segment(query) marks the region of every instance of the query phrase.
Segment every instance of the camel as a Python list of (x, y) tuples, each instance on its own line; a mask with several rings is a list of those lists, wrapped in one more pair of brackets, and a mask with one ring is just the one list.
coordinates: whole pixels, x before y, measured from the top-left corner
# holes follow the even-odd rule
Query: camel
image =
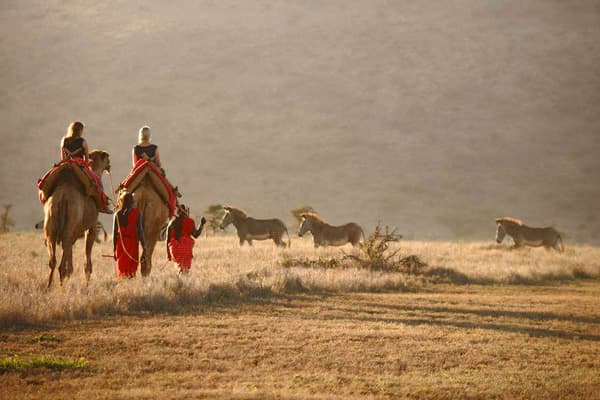
[[(51, 285), (56, 264), (56, 244), (62, 245), (62, 255), (59, 267), (60, 282), (71, 275), (73, 271), (72, 248), (76, 240), (85, 235), (86, 262), (85, 266), (86, 282), (89, 282), (92, 271), (91, 251), (96, 237), (96, 228), (98, 220), (97, 202), (89, 193), (89, 186), (87, 189), (72, 168), (65, 168), (58, 174), (53, 190), (44, 204), (44, 234), (49, 257), (49, 263), (50, 273), (48, 283), (48, 289)], [(110, 171), (110, 163), (109, 154), (100, 150), (95, 150), (89, 153), (92, 171), (99, 176), (105, 171)]]
[(152, 255), (155, 248), (156, 244), (160, 239), (161, 229), (167, 222), (169, 218), (169, 208), (161, 196), (157, 192), (149, 174), (148, 174), (133, 191), (135, 207), (138, 207), (142, 213), (143, 221), (143, 227), (146, 247), (142, 252), (140, 259), (140, 267), (142, 276), (149, 276), (152, 268)]

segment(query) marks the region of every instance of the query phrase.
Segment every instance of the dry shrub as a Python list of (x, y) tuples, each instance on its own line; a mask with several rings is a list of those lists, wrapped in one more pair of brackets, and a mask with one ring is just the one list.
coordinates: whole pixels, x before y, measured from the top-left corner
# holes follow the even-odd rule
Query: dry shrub
[(295, 258), (285, 255), (280, 263), (285, 268), (295, 267), (335, 269), (342, 268), (359, 268), (372, 271), (395, 272), (399, 272), (416, 275), (422, 275), (427, 265), (417, 255), (399, 256), (401, 248), (391, 249), (391, 244), (396, 243), (400, 240), (401, 236), (397, 234), (396, 229), (390, 231), (387, 226), (384, 233), (381, 224), (377, 224), (374, 232), (358, 245), (357, 250), (354, 254), (350, 254), (342, 253), (342, 256), (325, 258), (321, 257), (314, 259), (303, 257)]

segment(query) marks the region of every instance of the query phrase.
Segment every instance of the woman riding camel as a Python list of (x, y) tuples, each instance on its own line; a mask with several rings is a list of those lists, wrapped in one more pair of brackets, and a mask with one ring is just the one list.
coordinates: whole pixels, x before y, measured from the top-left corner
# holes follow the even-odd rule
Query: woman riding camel
[(161, 164), (160, 157), (157, 145), (150, 143), (151, 135), (149, 126), (145, 126), (140, 128), (138, 136), (138, 145), (135, 146), (132, 151), (132, 162), (134, 167), (139, 160), (147, 160), (155, 164), (158, 168), (162, 170), (162, 166)]
[[(61, 161), (66, 161), (72, 159), (81, 161), (82, 166), (86, 168), (88, 174), (95, 179), (97, 185), (99, 190), (104, 193), (103, 185), (101, 177), (94, 173), (91, 167), (91, 161), (89, 157), (88, 146), (85, 140), (82, 136), (84, 128), (84, 124), (79, 121), (74, 121), (69, 126), (66, 134), (61, 141)], [(111, 213), (106, 202), (99, 210), (101, 212), (111, 214)], [(103, 196), (107, 198), (104, 194)]]
[(183, 205), (179, 205), (177, 209), (178, 215), (168, 224), (166, 237), (167, 239), (167, 256), (169, 261), (174, 261), (177, 265), (179, 270), (178, 274), (189, 273), (193, 256), (192, 251), (194, 244), (194, 239), (200, 235), (206, 222), (206, 218), (202, 217), (200, 226), (196, 229), (194, 220), (189, 217), (189, 208)]
[(118, 277), (135, 277), (138, 266), (138, 249), (139, 251), (138, 241), (145, 249), (145, 243), (143, 227), (143, 217), (141, 211), (137, 208), (133, 208), (133, 195), (130, 193), (126, 193), (121, 200), (121, 209), (114, 215), (113, 233), (114, 259), (117, 261)]
[(70, 124), (66, 135), (61, 139), (61, 159), (62, 161), (73, 158), (81, 158), (87, 163), (89, 159), (88, 147), (86, 141), (82, 136), (84, 128), (84, 124), (78, 120)]
[(145, 160), (150, 162), (156, 166), (160, 171), (166, 182), (177, 197), (181, 197), (177, 187), (171, 184), (171, 182), (166, 178), (166, 174), (164, 168), (162, 168), (158, 146), (150, 142), (151, 136), (150, 128), (147, 126), (143, 126), (138, 133), (138, 144), (132, 149), (132, 165), (134, 169), (140, 160)]

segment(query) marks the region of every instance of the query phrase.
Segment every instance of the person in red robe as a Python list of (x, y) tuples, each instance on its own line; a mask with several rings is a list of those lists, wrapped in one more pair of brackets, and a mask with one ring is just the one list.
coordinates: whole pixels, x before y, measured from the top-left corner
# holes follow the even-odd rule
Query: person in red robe
[(122, 199), (122, 205), (120, 209), (114, 216), (113, 231), (113, 235), (114, 257), (117, 263), (118, 275), (119, 278), (126, 277), (133, 278), (136, 274), (138, 266), (139, 252), (138, 242), (145, 248), (145, 243), (143, 229), (143, 219), (142, 212), (137, 208), (133, 207), (133, 195), (127, 192)]
[(178, 274), (186, 273), (190, 272), (193, 255), (192, 251), (195, 242), (194, 239), (200, 235), (206, 222), (206, 218), (202, 217), (200, 226), (196, 229), (194, 220), (189, 217), (189, 208), (183, 205), (179, 205), (177, 209), (178, 214), (169, 224), (167, 228), (167, 256), (169, 261), (174, 261), (177, 265), (179, 270)]

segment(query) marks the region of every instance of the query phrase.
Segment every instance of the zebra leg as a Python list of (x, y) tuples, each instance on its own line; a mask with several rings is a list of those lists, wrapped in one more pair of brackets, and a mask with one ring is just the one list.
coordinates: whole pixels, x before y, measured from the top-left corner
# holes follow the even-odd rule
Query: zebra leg
[(514, 244), (511, 248), (511, 250), (517, 249), (522, 247), (522, 239), (518, 237), (513, 237)]
[(280, 247), (286, 247), (286, 245), (282, 240), (282, 238), (283, 234), (271, 233), (271, 238), (276, 245)]
[(561, 237), (559, 236), (558, 235), (553, 246), (555, 249), (561, 253), (563, 253), (565, 249), (564, 250), (564, 245)]

